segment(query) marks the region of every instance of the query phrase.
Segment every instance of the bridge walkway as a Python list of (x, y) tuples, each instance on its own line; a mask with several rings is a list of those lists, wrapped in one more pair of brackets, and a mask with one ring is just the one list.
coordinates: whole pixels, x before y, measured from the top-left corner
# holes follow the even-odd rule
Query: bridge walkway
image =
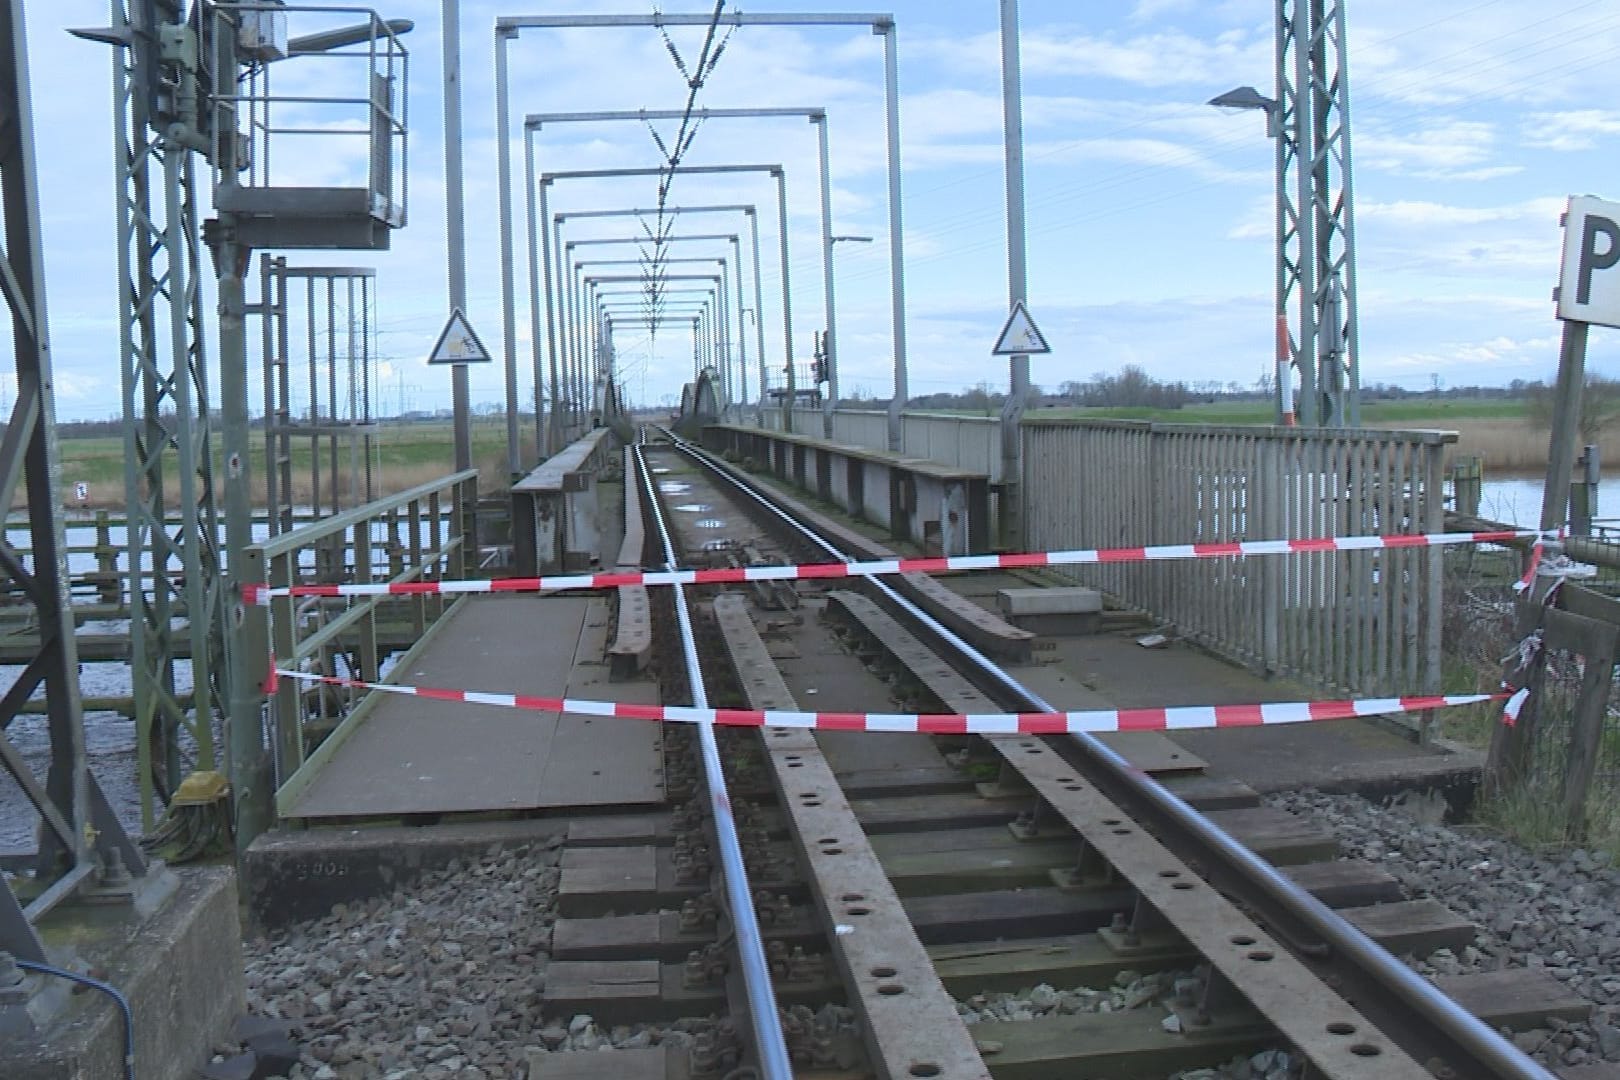
[[(279, 817), (292, 819), (389, 818), (415, 815), (539, 811), (587, 806), (656, 804), (664, 801), (660, 725), (474, 705), (401, 695), (378, 695), (379, 700), (349, 730), (336, 732), (328, 742), (340, 740), (306, 782), (278, 798)], [(392, 670), (389, 681), (427, 687), (657, 703), (657, 686), (652, 681), (610, 682), (605, 652), (612, 631), (610, 605), (604, 597), (573, 595), (466, 596), (406, 667)]]

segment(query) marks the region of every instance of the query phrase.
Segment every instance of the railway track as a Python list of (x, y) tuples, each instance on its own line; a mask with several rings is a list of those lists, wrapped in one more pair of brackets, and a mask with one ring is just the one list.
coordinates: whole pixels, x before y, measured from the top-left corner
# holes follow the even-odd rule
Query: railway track
[[(666, 744), (671, 813), (581, 820), (570, 826), (545, 995), (551, 1010), (585, 1012), (614, 1024), (720, 1013), (728, 1018), (680, 1062), (654, 1050), (615, 1059), (614, 1075), (630, 1078), (762, 1076), (1024, 1078), (1161, 1077), (1268, 1049), (1296, 1075), (1338, 1078), (1542, 1078), (1550, 1075), (1496, 1034), (1492, 1024), (1531, 1024), (1582, 1012), (1554, 982), (1527, 972), (1456, 977), (1443, 992), (1396, 957), (1469, 944), (1474, 928), (1431, 901), (1406, 901), (1381, 868), (1335, 858), (1332, 838), (1267, 807), (1242, 785), (1200, 776), (1162, 740), (1130, 746), (1087, 737), (958, 737), (671, 726)], [(652, 656), (667, 702), (752, 708), (980, 712), (1052, 708), (991, 653), (1028, 656), (1028, 638), (925, 577), (759, 584), (751, 588), (623, 590), (616, 658)], [(626, 565), (729, 565), (885, 556), (873, 542), (779, 499), (695, 448), (672, 438), (628, 451)], [(552, 1055), (535, 1078), (581, 1077), (577, 1055)]]

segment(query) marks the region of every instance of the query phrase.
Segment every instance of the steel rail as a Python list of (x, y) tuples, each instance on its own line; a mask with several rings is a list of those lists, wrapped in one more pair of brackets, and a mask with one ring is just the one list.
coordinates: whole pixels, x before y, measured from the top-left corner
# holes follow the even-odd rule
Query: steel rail
[[(1429, 1026), (1450, 1051), (1446, 1062), (1462, 1076), (1511, 1080), (1554, 1080), (1552, 1075), (1488, 1026), (1284, 875), (1214, 825), (1178, 797), (1132, 767), (1125, 759), (1090, 734), (1068, 736), (1085, 760), (1117, 792), (1150, 809), (1160, 829), (1169, 829), (1220, 859), (1222, 867), (1269, 902), (1264, 915), (1284, 923), (1295, 941), (1318, 940), (1384, 994), (1389, 994)], [(871, 584), (955, 649), (966, 660), (1033, 711), (1054, 712), (1053, 707), (881, 579), (873, 577)], [(755, 488), (716, 463), (705, 450), (668, 432), (673, 444), (751, 498), (812, 543), (842, 562), (851, 558), (769, 500)], [(1361, 1001), (1364, 1008), (1377, 1002)]]
[[(748, 879), (713, 724), (697, 724), (701, 753), (714, 817), (731, 921), (741, 962), (761, 1072), (767, 1080), (792, 1080), (793, 1074), (757, 915), (753, 905), (753, 892)], [(684, 587), (673, 589), (690, 690), (694, 706), (709, 707)], [(637, 468), (657, 530), (667, 569), (676, 569), (677, 561), (668, 526), (662, 511), (642, 447), (634, 447)]]

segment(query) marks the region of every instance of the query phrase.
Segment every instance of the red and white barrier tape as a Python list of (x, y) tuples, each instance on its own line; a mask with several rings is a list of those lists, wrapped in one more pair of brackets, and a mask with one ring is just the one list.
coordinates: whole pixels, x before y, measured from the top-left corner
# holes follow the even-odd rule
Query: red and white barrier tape
[(668, 571), (640, 571), (498, 579), (360, 584), (324, 584), (275, 587), (255, 583), (243, 587), (244, 602), (267, 604), (271, 598), (295, 596), (346, 597), (518, 592), (582, 589), (606, 589), (629, 585), (725, 584), (752, 581), (828, 579), (889, 575), (910, 572), (934, 573), (1084, 564), (1104, 564), (1427, 547), (1457, 544), (1499, 543), (1517, 539), (1534, 539), (1544, 535), (1534, 530), (1507, 530), (1490, 532), (1379, 535), (1072, 550), (1025, 553), (913, 558), (858, 562)]
[(1509, 693), (1491, 693), (1232, 705), (1026, 713), (942, 714), (819, 712), (699, 708), (443, 689), (345, 679), (275, 668), (273, 677), (445, 701), (517, 709), (664, 722), (707, 723), (725, 726), (939, 734), (1048, 734), (1222, 728), (1297, 723), (1428, 710), (1510, 699)]

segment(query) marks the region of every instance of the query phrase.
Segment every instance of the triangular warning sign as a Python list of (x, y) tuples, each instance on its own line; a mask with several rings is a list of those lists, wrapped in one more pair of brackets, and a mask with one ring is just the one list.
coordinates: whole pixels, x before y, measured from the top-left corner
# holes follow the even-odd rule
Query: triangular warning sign
[(1028, 313), (1022, 301), (1016, 301), (992, 351), (993, 355), (1018, 355), (1050, 353), (1051, 349)]
[(428, 358), (428, 364), (457, 364), (491, 362), (492, 358), (459, 307), (452, 312)]

